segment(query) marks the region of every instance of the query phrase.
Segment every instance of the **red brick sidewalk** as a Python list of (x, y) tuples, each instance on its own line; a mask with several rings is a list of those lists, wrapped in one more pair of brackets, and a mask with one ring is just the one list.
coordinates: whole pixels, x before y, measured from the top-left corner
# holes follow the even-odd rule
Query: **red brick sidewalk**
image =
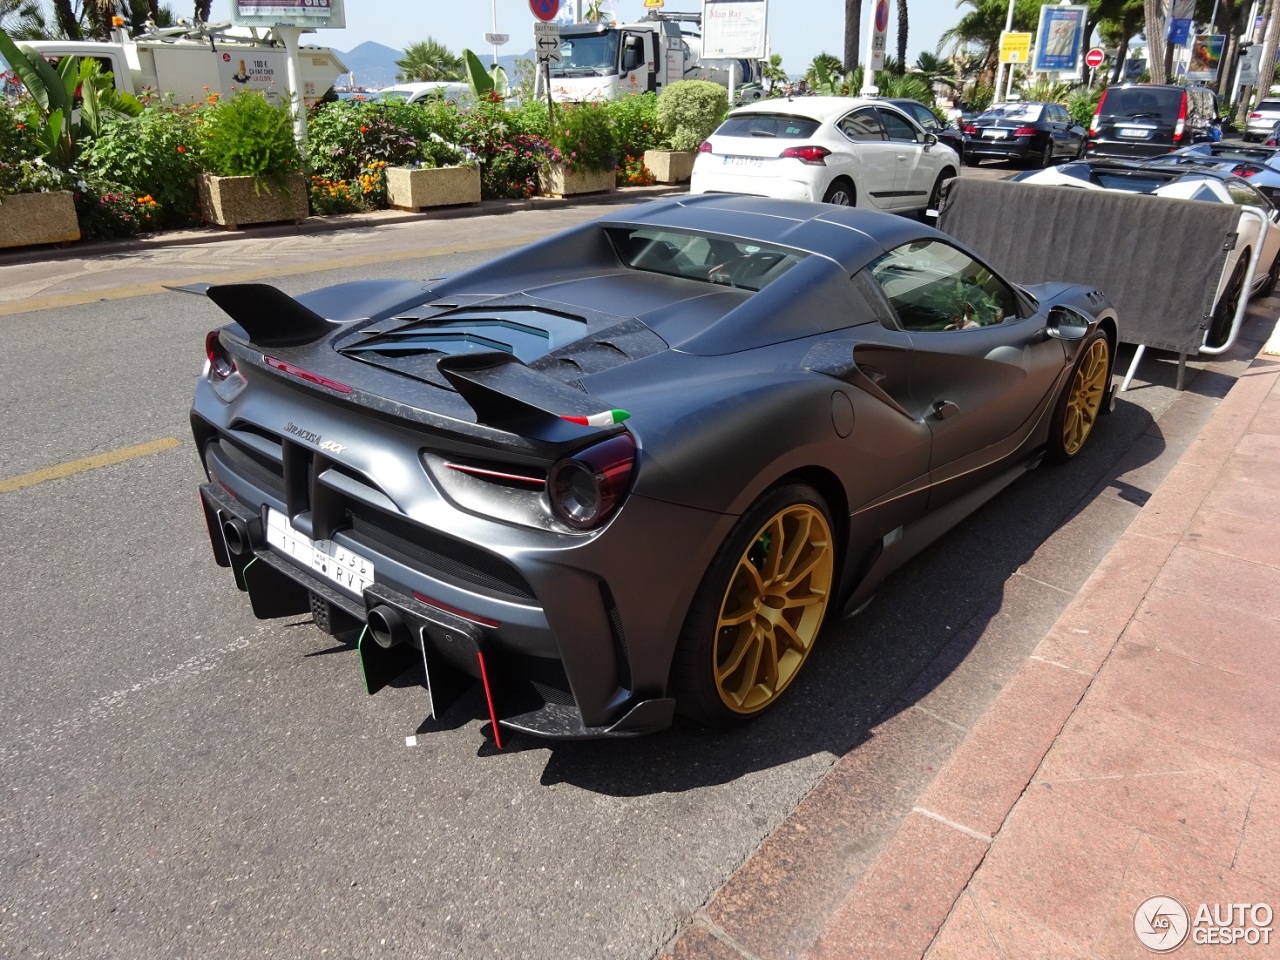
[[(884, 846), (864, 860), (857, 836), (842, 836), (859, 814), (859, 777), (875, 773), (875, 740), (841, 762), (668, 948), (667, 960), (851, 960), (911, 960), (1151, 957), (1135, 933), (1135, 912), (1149, 897), (1175, 897), (1190, 913), (1189, 935), (1177, 955), (1280, 957), (1280, 774), (1280, 378), (1280, 359), (1262, 355), (1244, 372), (1126, 532), (928, 785)], [(1273, 910), (1271, 944), (1203, 945), (1194, 921), (1202, 903), (1223, 914), (1230, 904), (1265, 904)], [(931, 762), (921, 747), (918, 764)]]
[(1261, 355), (1230, 391), (1211, 420), (1054, 627), (918, 801), (909, 817), (834, 913), (806, 955), (814, 960), (906, 958), (1151, 957), (1135, 933), (1135, 910), (1151, 896), (1173, 896), (1190, 912), (1193, 927), (1178, 955), (1280, 957), (1280, 935), (1269, 944), (1203, 945), (1194, 919), (1202, 903), (1225, 912), (1228, 904), (1267, 904), (1280, 915), (1280, 500), (1280, 360)]

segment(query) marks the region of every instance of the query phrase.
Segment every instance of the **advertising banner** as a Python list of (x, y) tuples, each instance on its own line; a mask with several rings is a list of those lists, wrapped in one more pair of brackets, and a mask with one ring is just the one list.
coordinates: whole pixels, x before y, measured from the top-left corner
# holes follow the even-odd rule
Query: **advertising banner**
[(1190, 40), (1192, 20), (1179, 18), (1169, 20), (1167, 41), (1175, 46), (1187, 46)]
[(313, 28), (346, 28), (344, 0), (231, 0), (231, 19), (234, 24), (246, 26), (271, 26)]
[(1073, 72), (1079, 69), (1081, 53), (1084, 43), (1084, 29), (1087, 21), (1088, 7), (1073, 5), (1045, 5), (1041, 7), (1033, 69), (1037, 72)]
[(1197, 35), (1194, 39), (1187, 74), (1188, 79), (1194, 81), (1215, 81), (1219, 73), (1226, 38), (1222, 35)]
[(1027, 32), (1001, 32), (998, 62), (1010, 64), (1026, 64), (1030, 58), (1030, 53), (1032, 34)]
[(762, 59), (765, 55), (767, 19), (767, 0), (703, 0), (702, 21), (703, 59)]

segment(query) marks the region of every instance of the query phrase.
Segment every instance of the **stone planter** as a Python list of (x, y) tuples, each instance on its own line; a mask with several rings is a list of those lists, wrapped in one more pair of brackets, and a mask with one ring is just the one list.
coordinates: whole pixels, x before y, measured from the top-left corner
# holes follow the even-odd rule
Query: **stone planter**
[(72, 193), (65, 191), (17, 194), (0, 196), (0, 248), (77, 241), (81, 236)]
[(696, 151), (646, 150), (643, 161), (645, 166), (659, 183), (681, 183), (690, 181), (695, 159), (697, 155)]
[(429, 207), (480, 203), (481, 195), (480, 172), (478, 166), (455, 166), (457, 167), (425, 168), (387, 167), (385, 171), (388, 205), (396, 209), (417, 211)]
[(299, 222), (308, 216), (308, 197), (302, 174), (295, 174), (287, 178), (284, 185), (268, 180), (259, 180), (256, 191), (254, 177), (221, 177), (205, 174), (199, 180), (201, 211), (206, 222), (233, 229), (245, 224), (285, 221)]
[(603, 172), (587, 171), (577, 168), (569, 172), (562, 164), (554, 163), (539, 169), (540, 190), (544, 195), (562, 197), (570, 195), (603, 192), (611, 192), (615, 190), (615, 173), (611, 170)]

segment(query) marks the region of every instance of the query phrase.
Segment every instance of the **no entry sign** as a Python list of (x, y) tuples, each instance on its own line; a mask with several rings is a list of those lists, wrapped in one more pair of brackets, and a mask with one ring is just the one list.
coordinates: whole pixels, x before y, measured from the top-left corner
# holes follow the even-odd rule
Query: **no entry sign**
[(545, 22), (549, 22), (555, 18), (559, 10), (559, 0), (529, 0), (529, 5), (531, 10), (535, 17)]
[(1088, 67), (1092, 69), (1100, 66), (1104, 63), (1105, 55), (1104, 50), (1100, 48), (1092, 48), (1085, 54), (1085, 62)]

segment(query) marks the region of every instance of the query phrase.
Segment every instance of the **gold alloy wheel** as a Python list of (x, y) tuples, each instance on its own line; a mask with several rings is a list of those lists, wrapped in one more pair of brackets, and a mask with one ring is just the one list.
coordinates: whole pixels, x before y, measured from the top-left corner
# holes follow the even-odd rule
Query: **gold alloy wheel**
[(713, 653), (716, 687), (725, 707), (738, 714), (754, 714), (771, 704), (792, 681), (811, 650), (824, 618), (834, 574), (834, 543), (829, 523), (821, 511), (812, 504), (798, 503), (783, 509), (764, 525), (739, 560), (721, 604)]
[(1077, 367), (1068, 398), (1066, 411), (1063, 423), (1063, 448), (1068, 455), (1073, 455), (1082, 447), (1089, 435), (1099, 414), (1105, 390), (1109, 364), (1109, 346), (1105, 337), (1100, 337), (1090, 345)]

